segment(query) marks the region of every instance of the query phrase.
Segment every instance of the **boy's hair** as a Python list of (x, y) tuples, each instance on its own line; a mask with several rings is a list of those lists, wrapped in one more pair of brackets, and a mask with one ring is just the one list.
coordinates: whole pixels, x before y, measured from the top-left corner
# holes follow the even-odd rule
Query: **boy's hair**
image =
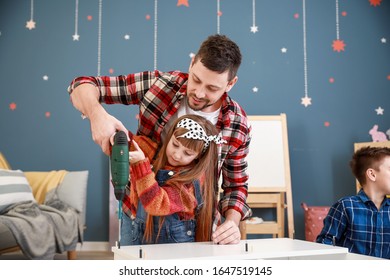
[(242, 56), (239, 48), (237, 44), (224, 35), (217, 34), (208, 37), (201, 45), (195, 57), (195, 62), (199, 61), (208, 69), (219, 73), (223, 73), (228, 70), (229, 71), (228, 80), (231, 81), (236, 75), (239, 67), (241, 63)]
[[(176, 127), (179, 122), (184, 118), (189, 118), (197, 122), (205, 131), (209, 135), (216, 135), (219, 133), (215, 126), (208, 120), (198, 115), (184, 115), (176, 120), (169, 129), (167, 136), (160, 150), (156, 159), (153, 163), (153, 168), (155, 172), (165, 167), (168, 163), (166, 155), (166, 148), (173, 134), (176, 138), (183, 146), (198, 153), (198, 158), (194, 162), (183, 168), (181, 172), (175, 174), (165, 183), (178, 188), (181, 188), (183, 184), (191, 184), (197, 179), (203, 182), (201, 189), (203, 204), (196, 218), (196, 226), (195, 241), (210, 241), (211, 239), (214, 209), (216, 208), (217, 182), (217, 174), (218, 154), (217, 145), (211, 140), (209, 146), (204, 150), (205, 141), (197, 139), (190, 139), (183, 137), (177, 137), (189, 131), (181, 127)], [(150, 241), (153, 225), (152, 223), (153, 219), (148, 215), (145, 234), (145, 240)]]
[(378, 170), (381, 163), (386, 156), (390, 156), (390, 148), (384, 147), (373, 147), (367, 146), (369, 147), (364, 147), (356, 151), (353, 156), (350, 162), (350, 166), (354, 175), (359, 182), (363, 186), (366, 182), (366, 174), (367, 169), (372, 168)]

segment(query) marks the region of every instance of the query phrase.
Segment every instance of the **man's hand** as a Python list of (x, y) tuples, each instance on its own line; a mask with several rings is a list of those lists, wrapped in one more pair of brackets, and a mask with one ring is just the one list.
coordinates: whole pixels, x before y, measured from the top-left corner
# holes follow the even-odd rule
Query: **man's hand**
[(108, 114), (99, 102), (99, 91), (93, 84), (82, 84), (75, 88), (72, 92), (70, 96), (73, 106), (85, 115), (90, 121), (91, 132), (93, 141), (100, 146), (102, 150), (106, 155), (110, 156), (110, 138), (116, 131), (125, 131), (127, 136), (127, 130), (121, 122), (109, 114)]
[(104, 153), (109, 156), (110, 154), (110, 137), (118, 131), (124, 131), (127, 136), (128, 131), (124, 125), (118, 120), (114, 117), (107, 113), (102, 106), (102, 110), (95, 110), (91, 113), (89, 117), (90, 121), (92, 138), (95, 143), (99, 145)]
[(239, 223), (241, 219), (241, 214), (233, 209), (229, 209), (226, 213), (226, 218), (225, 222), (218, 226), (216, 230), (212, 235), (212, 239), (214, 243), (221, 244), (235, 244), (239, 243), (241, 238), (241, 234), (239, 228)]

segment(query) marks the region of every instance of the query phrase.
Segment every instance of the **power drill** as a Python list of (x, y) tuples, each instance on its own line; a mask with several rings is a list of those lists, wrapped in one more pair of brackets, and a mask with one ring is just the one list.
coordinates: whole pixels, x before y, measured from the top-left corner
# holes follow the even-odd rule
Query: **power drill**
[(118, 131), (114, 137), (114, 143), (112, 147), (110, 162), (111, 168), (111, 181), (114, 187), (114, 192), (115, 196), (118, 201), (119, 237), (117, 247), (120, 248), (121, 227), (122, 215), (122, 201), (125, 195), (127, 185), (129, 184), (129, 153), (128, 142), (126, 133), (122, 131)]

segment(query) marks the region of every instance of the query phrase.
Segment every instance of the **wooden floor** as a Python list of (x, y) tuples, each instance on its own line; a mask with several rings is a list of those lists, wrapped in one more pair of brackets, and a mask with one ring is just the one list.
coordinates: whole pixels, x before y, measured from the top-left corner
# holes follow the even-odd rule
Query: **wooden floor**
[[(113, 260), (114, 256), (113, 252), (107, 251), (77, 251), (77, 260)], [(0, 255), (0, 260), (26, 260), (26, 259), (22, 254), (21, 252), (12, 252), (14, 253), (9, 253)], [(54, 258), (54, 260), (67, 260), (67, 255), (68, 254), (65, 253), (61, 254), (57, 254)]]

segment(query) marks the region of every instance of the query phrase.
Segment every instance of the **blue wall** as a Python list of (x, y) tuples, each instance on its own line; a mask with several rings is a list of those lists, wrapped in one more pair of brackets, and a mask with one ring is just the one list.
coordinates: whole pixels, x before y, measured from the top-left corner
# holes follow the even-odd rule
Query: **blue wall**
[[(252, 19), (252, 0), (221, 0), (220, 33), (228, 35), (240, 45), (243, 53), (243, 64), (239, 71), (239, 80), (230, 95), (239, 102), (251, 116), (287, 113), (296, 238), (304, 239), (304, 219), (300, 204), (303, 200), (310, 205), (329, 205), (341, 196), (354, 194), (356, 185), (347, 164), (353, 152), (353, 143), (371, 141), (368, 132), (376, 123), (384, 133), (390, 128), (389, 114), (390, 109), (390, 3), (386, 0), (375, 6), (367, 0), (339, 0), (339, 35), (346, 45), (344, 51), (334, 51), (331, 44), (336, 38), (336, 1), (306, 1), (307, 77), (308, 97), (312, 98), (312, 105), (305, 107), (300, 103), (304, 94), (303, 0), (256, 0), (255, 20), (260, 32), (251, 33)], [(73, 77), (84, 75), (98, 75), (98, 44), (99, 0), (78, 1), (78, 27), (79, 41), (73, 41), (72, 36), (75, 32), (75, 1), (63, 1), (35, 0), (33, 8), (33, 19), (37, 26), (30, 30), (25, 27), (31, 16), (31, 2), (26, 0), (0, 1), (0, 129), (1, 133), (0, 148), (14, 168), (25, 170), (42, 170), (61, 169), (90, 171), (88, 198), (86, 241), (108, 241), (108, 160), (91, 138), (89, 122), (81, 120), (79, 112), (71, 105), (66, 89)], [(116, 75), (154, 69), (154, 0), (114, 0), (103, 1), (101, 39), (101, 75)], [(165, 0), (158, 3), (158, 14), (157, 68), (161, 70), (187, 70), (190, 62), (189, 54), (196, 52), (201, 41), (209, 35), (217, 32), (217, 1), (188, 0), (189, 6), (177, 6), (178, 0)], [(116, 106), (105, 106), (108, 111), (120, 119), (130, 129), (136, 129), (136, 107)], [(384, 109), (383, 114), (376, 114), (378, 106)], [(131, 35), (129, 40), (123, 39), (126, 34)], [(259, 92), (252, 92), (255, 86)]]

